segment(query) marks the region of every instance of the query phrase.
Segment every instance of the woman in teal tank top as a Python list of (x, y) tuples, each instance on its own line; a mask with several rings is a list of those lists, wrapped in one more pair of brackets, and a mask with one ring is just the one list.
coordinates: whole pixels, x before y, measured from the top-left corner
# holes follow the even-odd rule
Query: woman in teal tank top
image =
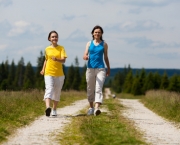
[[(97, 26), (94, 27), (91, 33), (93, 38), (93, 40), (87, 43), (86, 46), (85, 52), (83, 58), (83, 59), (88, 61), (87, 66), (86, 74), (87, 90), (87, 95), (90, 106), (90, 107), (87, 114), (89, 115), (93, 115), (94, 114), (96, 116), (100, 114), (101, 113), (100, 109), (100, 105), (102, 104), (103, 99), (103, 95), (102, 90), (105, 80), (106, 76), (109, 76), (110, 74), (110, 66), (108, 56), (108, 47), (107, 43), (103, 40), (102, 35), (103, 35), (103, 31), (102, 27), (97, 25)], [(107, 70), (105, 69), (104, 60), (107, 67)], [(95, 101), (95, 105), (94, 103)]]

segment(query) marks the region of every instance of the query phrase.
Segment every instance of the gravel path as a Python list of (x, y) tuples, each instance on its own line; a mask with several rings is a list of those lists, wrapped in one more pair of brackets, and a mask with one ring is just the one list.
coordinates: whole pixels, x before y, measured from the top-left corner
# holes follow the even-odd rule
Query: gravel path
[(67, 106), (63, 108), (61, 108), (57, 110), (58, 116), (56, 117), (46, 117), (45, 115), (38, 118), (31, 124), (26, 127), (18, 129), (14, 136), (11, 136), (8, 142), (3, 143), (3, 145), (57, 145), (55, 144), (59, 145), (59, 144), (55, 139), (57, 134), (58, 135), (61, 131), (62, 133), (63, 126), (68, 123), (70, 123), (70, 118), (74, 116), (75, 117), (82, 114), (76, 114), (78, 111), (84, 108), (88, 105), (88, 103), (87, 99), (82, 100), (78, 101), (77, 101), (70, 106)]
[[(56, 141), (56, 135), (60, 135), (58, 134), (63, 131), (63, 126), (69, 123), (70, 123), (72, 117), (78, 117), (78, 115), (84, 115), (82, 114), (78, 114), (78, 111), (88, 106), (88, 102), (86, 98), (83, 100), (77, 101), (72, 104), (72, 105), (61, 108), (57, 110), (59, 116), (55, 117), (46, 117), (45, 115), (38, 118), (33, 122), (29, 125), (23, 128), (18, 129), (16, 133), (10, 137), (8, 141), (3, 143), (3, 145), (59, 145), (58, 141)], [(146, 141), (154, 145), (180, 145), (180, 129), (177, 129), (177, 128), (174, 124), (167, 121), (161, 117), (160, 117), (148, 109), (141, 103), (137, 100), (125, 99), (120, 99), (121, 105), (122, 103), (125, 107), (123, 114), (124, 116), (134, 122), (136, 127), (144, 133), (144, 137)], [(106, 89), (105, 92), (105, 98), (108, 99), (111, 94), (110, 89)]]
[(106, 99), (109, 99), (109, 95), (111, 95), (111, 92), (109, 88), (105, 88), (105, 94), (104, 95)]
[(126, 107), (126, 108), (123, 113), (124, 116), (134, 122), (136, 127), (143, 132), (144, 132), (144, 137), (147, 141), (148, 142), (154, 145), (180, 145), (180, 129), (174, 124), (167, 121), (161, 117), (160, 117), (148, 109), (141, 103), (137, 100), (127, 99), (120, 99), (121, 104)]

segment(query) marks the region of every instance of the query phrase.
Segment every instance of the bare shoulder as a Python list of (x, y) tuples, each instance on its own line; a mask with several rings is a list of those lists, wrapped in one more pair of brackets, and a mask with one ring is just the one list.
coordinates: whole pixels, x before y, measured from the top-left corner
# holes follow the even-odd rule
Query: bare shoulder
[(86, 47), (89, 47), (91, 42), (90, 40), (88, 43), (87, 41)]
[(105, 40), (104, 43), (104, 47), (106, 47), (107, 49), (108, 45), (106, 41)]
[(91, 42), (92, 41), (87, 42), (86, 46), (87, 44), (89, 46)]

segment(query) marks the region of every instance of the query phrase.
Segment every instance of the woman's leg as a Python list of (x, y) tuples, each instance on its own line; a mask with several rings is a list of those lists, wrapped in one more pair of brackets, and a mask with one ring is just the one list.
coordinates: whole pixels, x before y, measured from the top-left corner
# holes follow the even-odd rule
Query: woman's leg
[(95, 99), (95, 93), (94, 95), (95, 87), (95, 73), (94, 69), (88, 68), (87, 67), (86, 74), (87, 89), (87, 96), (90, 108), (88, 110), (87, 115), (93, 115), (94, 113), (94, 108), (93, 104)]
[(95, 93), (94, 95), (95, 91), (95, 69), (87, 68), (86, 72), (86, 76), (87, 88), (87, 95), (89, 103), (91, 108), (93, 108), (93, 103), (95, 99)]
[(106, 72), (105, 69), (96, 69), (96, 83), (95, 98), (95, 109), (98, 109), (99, 107), (102, 103), (103, 99), (103, 95), (102, 91), (106, 76)]
[(54, 86), (54, 81), (52, 76), (46, 76), (44, 77), (45, 81), (45, 89), (46, 87), (45, 92), (44, 99), (46, 104), (46, 108), (50, 107), (50, 103), (53, 96), (53, 90), (54, 92), (53, 84)]
[(45, 81), (45, 88), (46, 86), (44, 98), (46, 106), (46, 111), (45, 109), (46, 116), (50, 116), (51, 110), (50, 105), (53, 94), (54, 88), (53, 89), (54, 81), (52, 76), (46, 76), (44, 77)]
[(52, 101), (53, 99), (53, 111), (54, 111), (52, 115), (56, 116), (57, 115), (56, 112), (57, 107), (58, 103), (60, 100), (61, 91), (64, 83), (64, 78), (66, 77), (62, 76), (60, 77), (55, 77), (54, 86), (54, 91)]
[(46, 98), (45, 100), (46, 108), (50, 108), (51, 99), (50, 98)]

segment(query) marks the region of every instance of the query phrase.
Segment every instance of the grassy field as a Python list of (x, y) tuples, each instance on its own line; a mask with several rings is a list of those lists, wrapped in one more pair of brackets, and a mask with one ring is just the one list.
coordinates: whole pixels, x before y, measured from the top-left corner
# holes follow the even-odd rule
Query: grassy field
[(141, 99), (145, 96), (143, 95), (139, 95), (135, 96), (131, 94), (121, 93), (116, 95), (118, 96), (118, 97), (122, 99)]
[(143, 97), (141, 101), (145, 104), (145, 106), (152, 110), (161, 116), (162, 116), (172, 121), (174, 121), (180, 123), (180, 95), (179, 93), (171, 92), (160, 90), (156, 91), (148, 91), (145, 96), (146, 97)]
[[(66, 145), (80, 144), (81, 145), (105, 145), (134, 144), (147, 144), (143, 141), (141, 133), (136, 130), (132, 122), (128, 121), (121, 114), (121, 110), (125, 108), (116, 100), (119, 98), (135, 99), (139, 99), (149, 108), (158, 114), (176, 122), (180, 122), (180, 94), (171, 92), (163, 91), (151, 91), (147, 92), (145, 96), (135, 96), (128, 94), (116, 94), (117, 98), (113, 99), (110, 95), (110, 99), (104, 99), (103, 108), (106, 108), (107, 112), (103, 112), (100, 116), (88, 116), (84, 115), (72, 118), (72, 123), (65, 127), (64, 132), (58, 136), (58, 138), (61, 144)], [(30, 91), (19, 91), (21, 92), (1, 91), (0, 94), (0, 142), (6, 140), (7, 136), (11, 134), (18, 128), (27, 125), (31, 122), (37, 117), (44, 114), (45, 106), (43, 99), (44, 91), (32, 90)], [(61, 100), (58, 106), (60, 108), (69, 105), (75, 101), (82, 99), (86, 99), (86, 92), (81, 92), (71, 91), (69, 92), (62, 92)], [(86, 114), (87, 108), (79, 113)]]
[[(30, 91), (18, 91), (20, 92), (2, 91), (0, 93), (0, 142), (6, 140), (7, 136), (11, 134), (18, 128), (27, 125), (37, 117), (44, 114), (45, 106), (45, 104), (43, 100), (44, 91), (32, 90)], [(87, 98), (85, 92), (81, 92), (71, 91), (69, 92), (62, 92), (60, 104), (59, 102), (58, 107), (60, 108), (69, 105), (73, 102), (77, 100), (83, 99)]]
[[(109, 98), (111, 99), (105, 99), (103, 104), (102, 107), (107, 109), (109, 111), (107, 112), (103, 112), (101, 115), (97, 116), (80, 116), (73, 118), (72, 122), (70, 125), (66, 126), (64, 131), (63, 133), (59, 135), (58, 139), (59, 139), (61, 144), (66, 145), (72, 145), (76, 144), (81, 145), (117, 145), (126, 144), (130, 145), (131, 144), (135, 145), (144, 144), (141, 134), (136, 130), (134, 128), (133, 124), (125, 119), (121, 114), (121, 110), (125, 108), (115, 99)], [(83, 110), (79, 113), (85, 114), (87, 110)]]

